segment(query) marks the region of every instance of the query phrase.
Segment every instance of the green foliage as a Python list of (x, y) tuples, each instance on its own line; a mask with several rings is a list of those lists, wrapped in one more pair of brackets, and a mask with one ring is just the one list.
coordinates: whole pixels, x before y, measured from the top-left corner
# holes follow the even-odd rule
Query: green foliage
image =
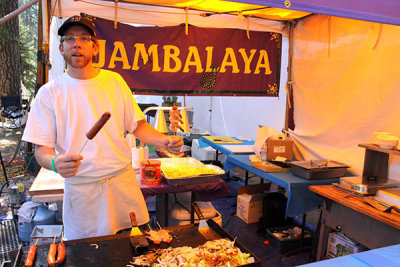
[[(22, 82), (25, 86), (30, 92), (34, 92), (36, 85), (37, 59), (37, 51), (38, 29), (38, 4), (35, 4), (20, 14), (19, 15), (19, 33), (20, 37), (18, 42), (21, 56), (21, 60), (20, 73)], [(19, 6), (27, 4), (31, 0), (19, 0)]]

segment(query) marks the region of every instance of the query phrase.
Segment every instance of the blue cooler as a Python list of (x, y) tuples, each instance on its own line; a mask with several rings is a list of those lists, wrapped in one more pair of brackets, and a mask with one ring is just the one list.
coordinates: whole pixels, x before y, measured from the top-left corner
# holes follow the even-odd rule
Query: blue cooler
[(46, 207), (43, 205), (39, 205), (35, 215), (33, 218), (33, 226), (40, 225), (50, 225), (55, 224), (55, 212), (50, 210)]
[(18, 223), (18, 225), (19, 239), (24, 242), (30, 242), (31, 236), (31, 234), (33, 230), (36, 225), (50, 225), (55, 224), (55, 212), (50, 210), (45, 206), (42, 204), (38, 206), (35, 216), (34, 216), (32, 221), (28, 223)]
[(27, 223), (18, 223), (18, 231), (19, 239), (23, 242), (30, 242), (31, 234), (33, 230), (33, 223), (31, 222)]

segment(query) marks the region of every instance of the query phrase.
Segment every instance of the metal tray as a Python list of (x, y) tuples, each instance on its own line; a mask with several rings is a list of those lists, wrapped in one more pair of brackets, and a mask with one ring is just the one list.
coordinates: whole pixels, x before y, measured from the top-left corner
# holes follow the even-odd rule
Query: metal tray
[(181, 158), (162, 158), (156, 159), (161, 161), (161, 167), (166, 166), (168, 166), (176, 164), (182, 164), (186, 163), (196, 165), (204, 165), (202, 162), (192, 157), (185, 157)]
[(292, 174), (303, 178), (312, 180), (317, 179), (325, 179), (341, 177), (345, 175), (346, 169), (351, 166), (336, 161), (328, 160), (309, 160), (307, 161), (292, 161), (287, 163), (291, 165)]
[[(213, 182), (219, 181), (221, 178), (221, 176), (225, 174), (225, 171), (219, 167), (214, 165), (206, 165), (199, 161), (190, 157), (185, 158), (169, 158), (161, 159), (161, 169), (164, 179), (167, 184), (176, 186), (183, 185), (200, 183)], [(183, 177), (175, 177), (169, 176), (163, 172), (163, 168), (173, 168), (175, 167), (180, 169), (184, 169), (186, 164), (188, 169), (195, 167), (198, 167), (207, 169), (211, 169), (217, 172), (219, 174), (201, 174)]]

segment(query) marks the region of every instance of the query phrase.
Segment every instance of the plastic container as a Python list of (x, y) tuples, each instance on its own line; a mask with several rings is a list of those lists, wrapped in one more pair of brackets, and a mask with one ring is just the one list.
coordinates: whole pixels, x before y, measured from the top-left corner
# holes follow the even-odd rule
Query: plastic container
[(19, 239), (23, 242), (30, 242), (31, 234), (33, 230), (33, 226), (34, 227), (32, 222), (28, 222), (30, 223), (18, 223), (18, 231)]
[(293, 225), (291, 226), (287, 226), (271, 228), (267, 229), (266, 234), (267, 239), (269, 240), (269, 244), (277, 249), (278, 249), (279, 252), (283, 254), (290, 251), (300, 248), (300, 244), (303, 247), (311, 246), (312, 244), (312, 238), (313, 240), (312, 234), (308, 229), (304, 229), (304, 236), (302, 244), (301, 243), (301, 238), (296, 238), (284, 240), (280, 239), (273, 234), (275, 232), (280, 232), (294, 227), (297, 225)]

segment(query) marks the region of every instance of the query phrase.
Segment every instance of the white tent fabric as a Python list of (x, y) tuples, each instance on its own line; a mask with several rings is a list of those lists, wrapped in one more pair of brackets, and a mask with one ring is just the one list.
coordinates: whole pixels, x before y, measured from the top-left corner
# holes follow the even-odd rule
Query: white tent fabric
[[(398, 121), (400, 117), (400, 67), (399, 63), (400, 53), (400, 27), (396, 26), (361, 21), (321, 15), (317, 15), (303, 20), (296, 25), (294, 37), (293, 83), (295, 115), (295, 131), (290, 133), (294, 139), (297, 147), (298, 157), (308, 159), (328, 158), (351, 165), (355, 175), (362, 175), (365, 149), (357, 146), (363, 143), (372, 143), (372, 132), (390, 132), (400, 138), (400, 125)], [(400, 181), (400, 157), (391, 155), (390, 159), (389, 178)]]

